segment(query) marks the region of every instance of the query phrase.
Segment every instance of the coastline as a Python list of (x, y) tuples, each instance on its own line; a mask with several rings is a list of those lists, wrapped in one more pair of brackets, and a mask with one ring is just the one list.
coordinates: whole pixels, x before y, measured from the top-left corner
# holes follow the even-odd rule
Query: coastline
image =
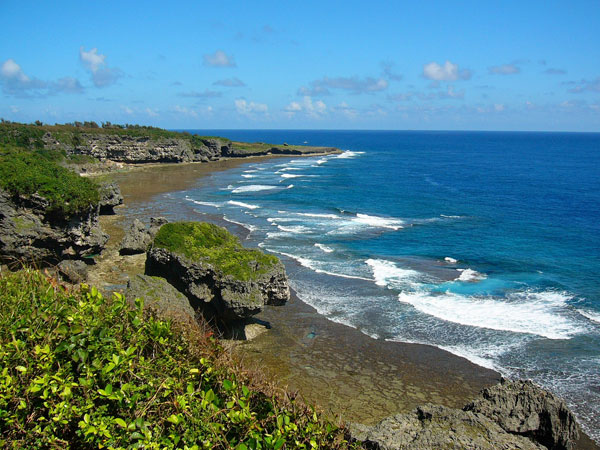
[[(461, 357), (429, 345), (388, 342), (371, 338), (360, 331), (328, 320), (295, 296), (285, 307), (270, 307), (257, 318), (270, 323), (271, 329), (251, 341), (239, 343), (233, 350), (248, 365), (257, 367), (274, 378), (277, 383), (298, 391), (310, 403), (314, 403), (330, 414), (348, 422), (374, 423), (388, 415), (413, 409), (417, 405), (429, 402), (460, 408), (484, 387), (494, 385), (499, 379), (499, 373), (476, 365)], [(161, 214), (158, 202), (151, 203), (156, 195), (189, 188), (206, 174), (229, 169), (256, 159), (263, 160), (281, 155), (267, 155), (247, 158), (234, 158), (207, 163), (197, 163), (136, 165), (125, 172), (114, 172), (109, 176), (120, 185), (126, 205), (116, 208), (116, 215), (103, 217), (102, 226), (112, 235), (105, 255), (99, 258), (99, 269), (103, 266), (111, 269), (95, 277), (98, 281), (103, 277), (112, 283), (105, 283), (105, 288), (117, 288), (126, 282), (126, 276), (143, 271), (143, 254), (136, 263), (135, 257), (120, 257), (120, 262), (111, 260), (122, 236), (124, 224), (136, 218), (144, 219)], [(577, 448), (597, 448), (585, 435)], [(225, 223), (216, 216), (217, 224)], [(120, 279), (110, 278), (120, 275)]]

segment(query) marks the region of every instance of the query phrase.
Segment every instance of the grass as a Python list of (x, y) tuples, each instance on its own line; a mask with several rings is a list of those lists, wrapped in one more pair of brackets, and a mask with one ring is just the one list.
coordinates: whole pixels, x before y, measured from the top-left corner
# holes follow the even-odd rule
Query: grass
[(89, 179), (80, 176), (59, 165), (56, 161), (55, 152), (39, 151), (30, 151), (0, 145), (0, 187), (14, 196), (31, 196), (36, 193), (49, 201), (48, 213), (55, 214), (65, 217), (88, 210), (99, 203), (99, 194), (97, 185)]
[(68, 290), (38, 271), (26, 269), (0, 277), (3, 306), (0, 310), (0, 443), (1, 448), (146, 449), (274, 449), (349, 448), (343, 431), (294, 399), (279, 395), (268, 395), (261, 391), (227, 355), (214, 339), (200, 327), (183, 329), (143, 308), (143, 300), (137, 299), (133, 307), (119, 293), (105, 299), (94, 287), (82, 286), (81, 291)]
[(247, 281), (268, 272), (278, 261), (277, 257), (266, 254), (258, 250), (247, 249), (242, 247), (238, 239), (224, 228), (209, 223), (191, 222), (177, 222), (163, 225), (160, 229), (153, 242), (153, 246), (166, 249), (173, 252), (181, 254), (192, 260), (201, 260), (210, 264), (222, 273), (243, 281)]

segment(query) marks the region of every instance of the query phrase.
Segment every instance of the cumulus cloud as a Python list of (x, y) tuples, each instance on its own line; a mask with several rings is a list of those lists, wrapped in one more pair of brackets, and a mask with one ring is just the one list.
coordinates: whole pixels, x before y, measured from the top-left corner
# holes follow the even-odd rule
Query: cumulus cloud
[(229, 87), (245, 87), (246, 85), (243, 81), (236, 77), (232, 77), (234, 78), (229, 78), (215, 81), (213, 84), (214, 85)]
[(79, 53), (80, 60), (82, 64), (89, 72), (91, 76), (93, 84), (97, 87), (106, 87), (116, 82), (122, 75), (122, 71), (118, 68), (111, 68), (106, 65), (106, 56), (98, 53), (98, 48), (93, 48), (87, 52), (81, 45)]
[(175, 105), (173, 108), (173, 112), (179, 115), (182, 115), (191, 117), (196, 118), (198, 117), (198, 113), (194, 110), (187, 107), (184, 107), (179, 105)]
[(45, 81), (27, 75), (16, 61), (12, 59), (8, 59), (0, 65), (0, 83), (5, 94), (17, 97), (44, 97), (61, 93), (76, 94), (83, 93), (84, 89), (80, 82), (76, 79), (72, 77), (64, 77), (54, 81)]
[(236, 64), (234, 60), (233, 56), (229, 56), (221, 50), (217, 50), (212, 54), (207, 54), (203, 55), (204, 65), (211, 67), (236, 67)]
[(182, 92), (178, 93), (178, 96), (182, 97), (202, 99), (217, 98), (222, 96), (222, 92), (205, 89), (203, 92), (192, 91)]
[(83, 93), (84, 89), (80, 82), (76, 79), (72, 77), (63, 77), (52, 84), (52, 89), (57, 92), (72, 93)]
[(298, 113), (304, 113), (310, 117), (314, 118), (318, 118), (325, 114), (327, 110), (327, 105), (323, 101), (319, 100), (315, 101), (309, 96), (305, 96), (301, 102), (292, 101), (284, 110), (288, 116), (288, 117), (292, 117)]
[(423, 66), (423, 76), (428, 79), (435, 81), (447, 81), (466, 80), (470, 79), (472, 75), (470, 70), (464, 69), (459, 69), (459, 66), (447, 60), (442, 66), (436, 62), (431, 62)]
[(361, 78), (354, 76), (352, 77), (337, 77), (333, 78), (325, 77), (310, 82), (308, 87), (301, 87), (297, 93), (301, 96), (322, 96), (331, 94), (330, 89), (336, 89), (348, 91), (352, 94), (358, 94), (373, 93), (387, 89), (390, 83), (384, 78), (375, 78), (371, 77)]
[(247, 100), (243, 99), (236, 99), (234, 103), (237, 111), (240, 114), (248, 116), (254, 115), (256, 113), (260, 113), (264, 114), (268, 112), (268, 105), (261, 103), (256, 103), (252, 101), (248, 102)]
[(583, 79), (578, 82), (569, 82), (565, 84), (568, 84), (574, 85), (574, 87), (568, 90), (571, 93), (595, 92), (600, 92), (600, 77), (597, 77), (593, 80), (589, 80)]
[(488, 68), (489, 74), (508, 75), (516, 74), (520, 73), (520, 68), (516, 64), (512, 63), (510, 64), (504, 64), (496, 66), (492, 66)]

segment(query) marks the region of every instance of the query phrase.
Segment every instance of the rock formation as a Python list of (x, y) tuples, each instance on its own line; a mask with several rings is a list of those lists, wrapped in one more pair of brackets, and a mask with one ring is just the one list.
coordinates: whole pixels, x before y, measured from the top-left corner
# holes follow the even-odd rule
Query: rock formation
[(100, 201), (99, 205), (100, 209), (100, 214), (114, 214), (113, 207), (123, 204), (123, 197), (121, 193), (119, 185), (115, 182), (110, 183), (106, 183), (100, 186), (99, 193), (100, 191)]
[(98, 207), (91, 207), (86, 211), (67, 217), (56, 217), (47, 215), (49, 203), (46, 199), (36, 194), (29, 196), (11, 196), (5, 190), (0, 190), (0, 256), (5, 261), (24, 261), (41, 263), (57, 263), (64, 259), (76, 259), (91, 256), (100, 253), (109, 237), (101, 229), (98, 222)]
[(142, 253), (146, 252), (154, 237), (162, 225), (169, 221), (163, 217), (152, 217), (150, 220), (150, 226), (148, 229), (141, 220), (135, 219), (129, 228), (126, 230), (125, 235), (120, 245), (120, 249), (119, 251), (121, 255), (129, 255)]
[(351, 425), (352, 439), (365, 442), (367, 448), (388, 450), (399, 449), (414, 450), (454, 448), (469, 449), (535, 449), (570, 450), (575, 448), (579, 433), (575, 418), (563, 401), (529, 381), (511, 381), (503, 380), (500, 384), (483, 390), (480, 395), (461, 410), (427, 404), (410, 413), (391, 416), (372, 427), (358, 424)]

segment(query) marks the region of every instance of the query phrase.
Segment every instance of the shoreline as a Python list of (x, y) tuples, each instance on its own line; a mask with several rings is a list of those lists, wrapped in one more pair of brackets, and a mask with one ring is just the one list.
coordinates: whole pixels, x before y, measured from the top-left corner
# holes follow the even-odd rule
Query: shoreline
[[(307, 402), (315, 404), (330, 414), (351, 422), (373, 423), (394, 413), (408, 411), (420, 404), (430, 402), (460, 408), (483, 388), (496, 383), (500, 377), (499, 373), (472, 363), (464, 358), (433, 346), (386, 341), (374, 339), (351, 327), (330, 321), (294, 295), (291, 301), (283, 307), (268, 307), (257, 319), (270, 323), (271, 329), (252, 340), (236, 344), (233, 350), (247, 364), (259, 367), (278, 383), (300, 392)], [(232, 158), (206, 163), (198, 163), (137, 165), (131, 170), (107, 174), (121, 186), (125, 202), (125, 206), (116, 208), (116, 216), (105, 216), (102, 226), (111, 234), (110, 246), (118, 245), (120, 238), (115, 232), (123, 224), (136, 218), (145, 219), (162, 214), (145, 206), (154, 196), (188, 188), (198, 182), (204, 175), (229, 169), (252, 161), (275, 157), (294, 157), (302, 155), (262, 155), (248, 158)], [(132, 264), (134, 256), (120, 257), (130, 273), (143, 271), (143, 254), (140, 262)], [(588, 444), (576, 448), (599, 448), (588, 440)], [(105, 224), (110, 224), (111, 231), (106, 229)], [(221, 226), (223, 221), (215, 216)]]

